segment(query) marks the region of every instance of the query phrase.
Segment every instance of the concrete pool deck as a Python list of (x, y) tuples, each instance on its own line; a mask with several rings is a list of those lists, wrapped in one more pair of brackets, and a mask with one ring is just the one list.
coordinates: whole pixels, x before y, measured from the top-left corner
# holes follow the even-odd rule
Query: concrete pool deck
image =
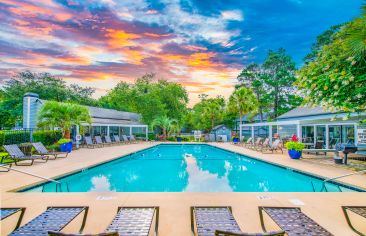
[[(159, 229), (159, 235), (191, 235), (190, 226), (190, 206), (232, 206), (234, 215), (243, 231), (252, 232), (262, 232), (259, 219), (258, 206), (288, 206), (299, 207), (309, 216), (335, 235), (356, 235), (348, 226), (341, 209), (341, 205), (353, 205), (366, 206), (366, 193), (298, 193), (284, 192), (278, 193), (274, 192), (270, 193), (261, 192), (257, 193), (161, 193), (117, 193), (113, 192), (63, 193), (17, 193), (11, 191), (40, 182), (38, 178), (25, 175), (14, 171), (0, 174), (0, 189), (1, 207), (27, 207), (22, 224), (27, 222), (45, 210), (47, 206), (74, 206), (81, 205), (90, 207), (84, 233), (93, 233), (102, 232), (110, 222), (115, 214), (118, 206), (160, 206)], [(32, 166), (16, 167), (15, 168), (43, 176), (52, 178), (106, 161), (153, 146), (159, 143), (141, 143), (136, 144), (116, 146), (94, 149), (80, 149), (72, 152), (67, 159), (50, 160), (46, 163), (37, 163)], [(353, 172), (345, 169), (305, 162), (300, 160), (292, 160), (285, 155), (279, 154), (264, 154), (227, 143), (210, 143), (215, 146), (247, 155), (285, 166), (328, 178)], [(357, 175), (344, 178), (341, 182), (366, 189), (366, 175)], [(7, 232), (10, 219), (0, 222), (2, 236)], [(65, 232), (76, 232), (72, 224)], [(366, 228), (362, 229), (366, 232)]]

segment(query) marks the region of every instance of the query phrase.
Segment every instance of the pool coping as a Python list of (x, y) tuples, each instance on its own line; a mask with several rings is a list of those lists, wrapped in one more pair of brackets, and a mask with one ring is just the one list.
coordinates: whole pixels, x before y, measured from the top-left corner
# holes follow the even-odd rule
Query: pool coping
[[(271, 165), (301, 174), (318, 179), (323, 181), (329, 178), (323, 176), (310, 172), (301, 170), (281, 164), (275, 162), (267, 161), (269, 160), (264, 160), (249, 154), (245, 154), (232, 150), (228, 149), (224, 147), (220, 147), (216, 146), (211, 143), (159, 143), (149, 147), (147, 147), (140, 150), (127, 153), (122, 156), (117, 157), (97, 163), (81, 168), (52, 177), (50, 179), (56, 180), (70, 176), (86, 170), (92, 169), (105, 164), (121, 159), (123, 159), (132, 155), (163, 145), (206, 145), (214, 148), (219, 149), (239, 155), (245, 157), (253, 159), (257, 161)], [(26, 185), (6, 192), (21, 193), (25, 193), (30, 190), (41, 186), (51, 181), (42, 180), (35, 183)], [(327, 182), (330, 183), (359, 192), (366, 192), (366, 189), (361, 187), (339, 181), (335, 181), (331, 180)], [(59, 192), (62, 193), (70, 193), (68, 192)], [(56, 191), (52, 193), (57, 193)]]

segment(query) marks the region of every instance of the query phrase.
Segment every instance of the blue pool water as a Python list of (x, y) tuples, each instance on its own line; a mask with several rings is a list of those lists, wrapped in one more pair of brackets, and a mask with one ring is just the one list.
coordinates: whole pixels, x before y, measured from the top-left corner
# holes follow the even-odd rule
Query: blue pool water
[[(159, 145), (115, 160), (59, 179), (62, 184), (47, 183), (25, 191), (48, 192), (64, 191), (77, 192), (104, 192), (108, 191), (125, 192), (307, 192), (320, 191), (322, 187), (322, 180), (317, 178), (241, 155), (208, 145), (188, 144), (180, 145)], [(343, 186), (330, 183), (326, 185), (326, 191), (355, 191)]]

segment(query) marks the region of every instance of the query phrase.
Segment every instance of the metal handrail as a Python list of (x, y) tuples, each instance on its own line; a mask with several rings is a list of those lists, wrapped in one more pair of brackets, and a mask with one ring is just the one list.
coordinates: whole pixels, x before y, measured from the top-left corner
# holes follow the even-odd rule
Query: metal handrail
[(360, 171), (354, 172), (349, 174), (341, 175), (336, 177), (330, 178), (323, 180), (323, 183), (321, 191), (322, 192), (325, 187), (326, 190), (326, 188), (325, 184), (330, 181), (336, 180), (342, 178), (350, 176), (359, 174), (366, 173), (366, 170), (362, 170)]
[(29, 172), (16, 169), (15, 169), (12, 167), (2, 164), (0, 164), (0, 167), (7, 168), (5, 169), (13, 170), (17, 172), (29, 175), (35, 177), (45, 180), (53, 182), (59, 184), (61, 184), (61, 182), (57, 181), (56, 180), (45, 177), (31, 173)]

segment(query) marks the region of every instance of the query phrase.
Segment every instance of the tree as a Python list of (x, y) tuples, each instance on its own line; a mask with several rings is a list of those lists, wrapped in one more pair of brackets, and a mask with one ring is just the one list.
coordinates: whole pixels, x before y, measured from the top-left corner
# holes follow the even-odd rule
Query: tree
[(229, 99), (228, 108), (231, 112), (239, 114), (239, 124), (242, 124), (242, 119), (243, 115), (257, 112), (258, 106), (259, 106), (258, 101), (255, 95), (252, 90), (244, 87), (241, 87), (233, 92)]
[(237, 88), (243, 87), (250, 88), (254, 93), (259, 103), (258, 107), (258, 111), (260, 116), (260, 121), (263, 122), (264, 116), (264, 112), (269, 112), (271, 103), (270, 98), (266, 91), (270, 89), (265, 80), (264, 81), (265, 75), (265, 71), (263, 67), (257, 64), (253, 63), (245, 67), (241, 72), (237, 78), (240, 83)]
[(307, 64), (298, 71), (298, 78), (297, 83), (299, 87), (305, 95), (305, 103), (312, 105), (320, 105), (325, 109), (331, 111), (338, 111), (351, 112), (364, 111), (366, 108), (366, 19), (366, 4), (363, 7), (363, 15), (346, 24), (335, 34), (332, 42), (322, 47), (314, 61)]
[(275, 118), (284, 113), (300, 105), (302, 99), (296, 95), (296, 89), (294, 86), (294, 82), (296, 81), (295, 74), (295, 64), (291, 57), (287, 55), (285, 49), (280, 48), (278, 51), (274, 51), (270, 50), (266, 59), (264, 63), (263, 62), (263, 67), (266, 71), (264, 78), (265, 82), (270, 88), (268, 92), (272, 101), (273, 107), (273, 112), (272, 117)]
[(165, 116), (182, 122), (187, 111), (188, 95), (184, 87), (179, 84), (162, 80), (155, 80), (155, 74), (147, 74), (142, 77), (137, 79), (134, 84), (128, 84), (124, 82), (121, 82), (106, 95), (100, 99), (100, 103), (102, 106), (119, 110), (141, 113), (142, 117), (142, 121), (150, 125), (154, 119), (161, 116)]
[(168, 132), (169, 132), (174, 125), (175, 124), (177, 124), (177, 121), (166, 116), (161, 116), (154, 119), (151, 125), (153, 129), (156, 127), (158, 127), (162, 130), (163, 136), (164, 141), (167, 137)]
[(86, 105), (96, 104), (95, 100), (91, 98), (92, 94), (94, 93), (94, 89), (81, 87), (76, 85), (67, 86), (63, 80), (55, 77), (47, 73), (33, 73), (29, 71), (25, 71), (20, 73), (6, 81), (0, 92), (2, 98), (0, 101), (0, 123), (1, 127), (12, 127), (22, 120), (22, 113), (23, 97), (25, 93), (30, 92), (39, 94), (40, 98), (45, 100), (62, 101), (66, 102), (70, 101)]
[(53, 129), (57, 127), (63, 129), (63, 137), (70, 139), (70, 130), (73, 125), (79, 125), (79, 126), (83, 123), (91, 123), (91, 117), (89, 111), (87, 107), (76, 104), (70, 103), (64, 103), (52, 101), (47, 101), (42, 107), (38, 115), (38, 121), (39, 119), (38, 126), (41, 127), (45, 127)]

